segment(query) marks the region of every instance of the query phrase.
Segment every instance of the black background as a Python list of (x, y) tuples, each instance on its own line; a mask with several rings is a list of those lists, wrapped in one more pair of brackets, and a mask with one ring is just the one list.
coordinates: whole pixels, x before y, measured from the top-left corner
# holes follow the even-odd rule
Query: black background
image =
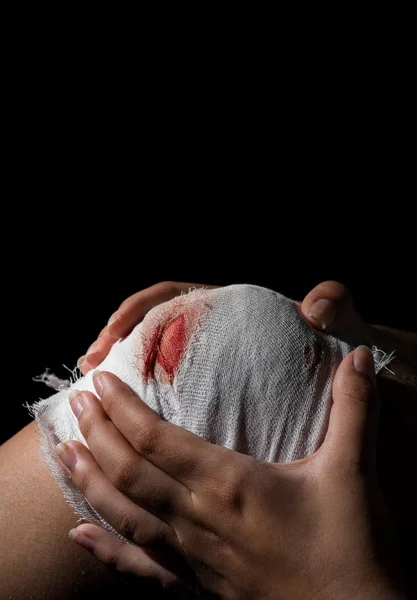
[(320, 44), (290, 55), (259, 51), (258, 59), (245, 43), (228, 64), (218, 54), (197, 58), (188, 47), (179, 61), (153, 52), (117, 60), (105, 43), (94, 51), (79, 48), (72, 38), (59, 45), (60, 31), (56, 30), (54, 46), (39, 37), (14, 49), (6, 78), (5, 146), (1, 251), (1, 292), (3, 311), (3, 388), (0, 442), (5, 440), (31, 419), (22, 405), (49, 394), (49, 390), (31, 379), (48, 368), (65, 377), (64, 364), (72, 368), (125, 297), (162, 279), (219, 284), (248, 282), (272, 288), (299, 300), (316, 284), (328, 278), (340, 281), (350, 289), (360, 313), (369, 321), (415, 331), (416, 230), (415, 209), (415, 167), (412, 148), (414, 110), (405, 61), (395, 61), (389, 49), (371, 64), (349, 51), (333, 54)]
[[(390, 229), (368, 229), (369, 223), (356, 226), (351, 221), (343, 232), (336, 223), (318, 218), (316, 206), (279, 213), (283, 205), (276, 201), (263, 202), (247, 198), (255, 214), (253, 219), (239, 219), (239, 202), (223, 201), (235, 213), (232, 222), (222, 222), (222, 211), (216, 211), (207, 221), (204, 215), (214, 209), (214, 204), (201, 201), (197, 198), (186, 208), (177, 198), (146, 207), (147, 200), (141, 193), (143, 199), (129, 206), (120, 198), (109, 199), (108, 208), (86, 216), (81, 207), (68, 207), (65, 216), (44, 219), (36, 207), (32, 214), (31, 233), (19, 232), (5, 254), (3, 295), (5, 302), (3, 348), (4, 390), (0, 440), (5, 440), (31, 419), (22, 404), (50, 395), (52, 391), (31, 379), (48, 368), (61, 377), (66, 377), (65, 365), (72, 368), (125, 297), (158, 281), (173, 280), (201, 283), (224, 284), (248, 282), (272, 288), (299, 300), (315, 285), (324, 279), (335, 279), (344, 283), (351, 291), (358, 309), (370, 321), (415, 331), (415, 306), (412, 243), (405, 240), (394, 243), (389, 240)], [(184, 217), (178, 221), (170, 218), (170, 210), (179, 210)], [(196, 212), (190, 217), (190, 208)]]
[[(234, 15), (220, 36), (214, 28), (201, 40), (200, 23), (193, 22), (184, 39), (168, 18), (166, 44), (159, 17), (153, 28), (144, 20), (129, 33), (125, 23), (101, 27), (96, 10), (92, 19), (76, 12), (60, 17), (34, 9), (39, 22), (25, 9), (9, 27), (2, 72), (2, 174), (0, 260), (0, 294), (2, 305), (2, 376), (0, 444), (31, 420), (24, 404), (54, 393), (32, 379), (47, 369), (66, 378), (64, 364), (72, 368), (125, 297), (162, 279), (224, 285), (247, 282), (269, 287), (299, 300), (320, 281), (334, 278), (349, 287), (358, 310), (370, 322), (416, 331), (416, 230), (415, 99), (413, 92), (412, 38), (403, 13), (397, 26), (390, 11), (387, 25), (379, 26), (380, 10), (368, 17), (353, 10), (316, 25), (298, 11), (294, 24), (273, 20), (241, 28)], [(389, 452), (392, 470), (405, 483), (395, 461), (398, 454)], [(392, 421), (397, 433), (404, 428), (401, 418)], [(404, 509), (405, 531), (409, 531), (409, 507)], [(413, 553), (408, 551), (409, 572), (414, 574)], [(342, 30), (348, 16), (353, 22)], [(413, 440), (405, 434), (406, 447)]]

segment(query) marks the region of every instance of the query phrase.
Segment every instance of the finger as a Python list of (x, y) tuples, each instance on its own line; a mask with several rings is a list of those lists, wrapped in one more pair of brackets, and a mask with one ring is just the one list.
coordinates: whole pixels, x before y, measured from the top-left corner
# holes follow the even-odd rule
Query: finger
[(199, 288), (204, 287), (210, 289), (218, 286), (187, 283), (181, 282), (161, 282), (137, 293), (124, 300), (116, 312), (110, 318), (107, 327), (109, 335), (116, 338), (124, 337), (129, 334), (134, 327), (143, 319), (147, 312), (159, 304), (167, 301), (194, 287)]
[(359, 336), (363, 333), (365, 325), (361, 318), (354, 307), (351, 296), (347, 289), (340, 283), (333, 281), (326, 281), (318, 285), (306, 295), (301, 306), (301, 311), (305, 319), (314, 327), (320, 330), (333, 331), (339, 329), (352, 331), (350, 332)]
[[(75, 393), (70, 398), (72, 410), (78, 419), (81, 432), (86, 440), (90, 450), (101, 469), (112, 484), (135, 503), (168, 520), (176, 513), (184, 514), (189, 501), (189, 490), (141, 456), (136, 451), (112, 422), (104, 410), (99, 400), (89, 392)], [(152, 520), (155, 526), (160, 523)], [(94, 502), (89, 500), (97, 510)], [(129, 417), (122, 415), (123, 420)]]
[(102, 337), (103, 335), (107, 334), (107, 324), (100, 332), (97, 339)]
[[(77, 366), (80, 370), (83, 375), (85, 375), (93, 368), (98, 365), (90, 365), (87, 359), (86, 355), (82, 355), (77, 361)], [(100, 332), (98, 336), (96, 341), (100, 340), (100, 338), (107, 337), (110, 343), (110, 346), (114, 344), (117, 340), (108, 336), (107, 331), (107, 326), (105, 326)], [(103, 353), (103, 356), (100, 361), (101, 363), (107, 354), (108, 353)], [(94, 345), (92, 344), (90, 348)], [(108, 350), (111, 348), (109, 346)]]
[(77, 365), (81, 372), (84, 377), (89, 371), (93, 369), (94, 368), (90, 366), (86, 360), (85, 356), (83, 356), (78, 360)]
[(87, 356), (83, 355), (79, 357), (79, 358), (76, 365), (83, 375), (85, 375), (88, 371), (89, 370), (87, 367), (88, 363), (86, 363), (86, 357)]
[(193, 287), (197, 288), (202, 287), (209, 289), (216, 287), (211, 285), (205, 286), (198, 284), (171, 282), (163, 282), (141, 291), (135, 294), (124, 301), (116, 312), (110, 317), (108, 325), (101, 331), (96, 341), (91, 345), (86, 354), (77, 361), (77, 365), (84, 376), (92, 369), (97, 367), (105, 358), (108, 354), (113, 344), (119, 339), (128, 335), (131, 331), (144, 317), (148, 311), (155, 306), (172, 298)]
[[(372, 326), (363, 321), (353, 305), (352, 299), (347, 289), (341, 284), (334, 281), (327, 281), (318, 285), (306, 296), (301, 305), (301, 313), (310, 325), (320, 330), (331, 331), (337, 331), (338, 336), (352, 344), (365, 344), (371, 346), (376, 346), (388, 354), (394, 352), (397, 359), (404, 361), (409, 364), (396, 366), (400, 379), (411, 379), (415, 381), (416, 372), (407, 365), (417, 369), (417, 354), (416, 349), (417, 337), (410, 333), (397, 331), (377, 325)], [(348, 336), (339, 335), (344, 331)]]
[(104, 359), (108, 354), (112, 346), (117, 340), (111, 337), (105, 333), (100, 337), (91, 345), (87, 351), (85, 359), (89, 366), (89, 367), (94, 368), (98, 366)]
[(362, 469), (373, 469), (376, 464), (376, 445), (379, 409), (373, 358), (371, 351), (365, 346), (359, 346), (355, 351), (346, 356), (338, 368), (333, 383), (333, 403), (331, 411), (328, 430), (323, 447), (327, 455), (338, 464), (345, 464)]
[(100, 332), (100, 333), (96, 341), (90, 346), (85, 355), (80, 357), (77, 362), (77, 366), (81, 371), (84, 376), (92, 369), (97, 367), (104, 359), (108, 354), (112, 346), (117, 340), (107, 335), (107, 327)]
[(177, 586), (183, 587), (186, 584), (174, 573), (163, 566), (144, 549), (127, 543), (119, 539), (109, 532), (98, 526), (89, 523), (85, 523), (70, 531), (69, 538), (88, 551), (105, 564), (115, 566), (119, 572), (131, 573), (142, 578), (154, 578), (161, 582), (163, 588)]
[(134, 503), (117, 489), (113, 485), (106, 476), (88, 449), (81, 443), (76, 440), (58, 444), (56, 451), (59, 458), (68, 470), (73, 481), (96, 511), (119, 533), (129, 540), (141, 546), (156, 547), (162, 547), (167, 544), (172, 547), (177, 548), (178, 544), (176, 537), (169, 525)]
[(114, 424), (121, 433), (141, 456), (154, 465), (191, 490), (201, 481), (205, 481), (205, 475), (210, 476), (223, 470), (225, 449), (207, 442), (187, 430), (163, 420), (139, 398), (119, 379), (114, 375), (108, 372), (96, 372), (94, 376), (94, 382), (97, 392), (101, 398), (103, 408)]

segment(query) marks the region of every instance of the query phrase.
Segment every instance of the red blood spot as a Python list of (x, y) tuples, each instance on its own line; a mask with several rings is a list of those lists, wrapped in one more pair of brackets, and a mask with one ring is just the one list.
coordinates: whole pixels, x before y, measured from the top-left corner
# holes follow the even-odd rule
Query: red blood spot
[[(184, 314), (181, 314), (164, 326), (159, 325), (149, 332), (145, 343), (144, 364), (143, 375), (146, 380), (154, 378), (154, 371), (156, 363), (161, 366), (170, 383), (174, 379), (177, 369), (187, 343), (187, 339)], [(164, 379), (163, 372), (159, 375)]]
[(160, 332), (160, 328), (158, 325), (152, 333), (151, 338), (147, 341), (145, 349), (144, 364), (144, 377), (147, 379), (152, 377), (154, 368), (157, 349), (158, 340)]
[(159, 345), (156, 360), (163, 368), (170, 378), (172, 380), (176, 372), (183, 353), (186, 341), (185, 321), (184, 316), (181, 314), (166, 326), (159, 341)]

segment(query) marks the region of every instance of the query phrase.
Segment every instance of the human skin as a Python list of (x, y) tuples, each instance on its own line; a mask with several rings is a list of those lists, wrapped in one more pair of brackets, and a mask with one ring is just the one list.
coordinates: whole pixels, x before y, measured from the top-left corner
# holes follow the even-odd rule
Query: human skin
[[(365, 322), (356, 310), (350, 293), (342, 284), (334, 281), (326, 281), (319, 284), (308, 293), (302, 302), (298, 303), (301, 316), (315, 329), (333, 334), (342, 339), (347, 338), (353, 345), (366, 344), (384, 349), (388, 353), (394, 350), (394, 355), (388, 369), (383, 369), (378, 376), (378, 383), (390, 391), (394, 390), (413, 405), (412, 397), (403, 389), (409, 387), (413, 393), (417, 388), (417, 333), (399, 330), (376, 324), (372, 325)], [(129, 334), (151, 308), (180, 294), (186, 292), (192, 287), (214, 288), (217, 286), (168, 281), (156, 284), (125, 299), (111, 316), (108, 323), (101, 331), (97, 339), (88, 349), (85, 355), (79, 358), (78, 364), (83, 375), (99, 365), (104, 359), (115, 342)], [(385, 379), (392, 380), (396, 384), (385, 386)]]
[[(145, 562), (142, 580), (128, 574), (118, 572), (113, 568), (103, 565), (74, 544), (68, 542), (68, 531), (77, 525), (79, 520), (70, 506), (65, 500), (39, 450), (40, 433), (36, 423), (31, 423), (6, 442), (0, 446), (0, 553), (1, 561), (0, 598), (23, 600), (90, 599), (102, 596), (103, 588), (109, 593), (124, 594), (123, 598), (137, 598), (140, 594), (156, 597), (163, 593), (164, 598), (177, 598), (177, 592), (172, 582), (169, 590), (162, 585), (163, 573), (157, 578), (148, 575)], [(169, 291), (163, 289), (160, 294), (151, 294), (151, 302), (157, 304), (170, 298), (180, 292), (171, 287)], [(143, 309), (145, 313), (152, 307), (144, 298)]]
[[(100, 401), (90, 392), (74, 392), (71, 404), (90, 450), (80, 442), (72, 441), (58, 445), (59, 456), (71, 473), (72, 479), (92, 505), (124, 536), (141, 546), (148, 512), (161, 519), (163, 541), (181, 556), (185, 556), (202, 588), (225, 600), (280, 600), (370, 598), (389, 600), (405, 598), (398, 575), (395, 571), (391, 526), (376, 478), (376, 444), (379, 410), (372, 354), (367, 347), (361, 346), (342, 360), (333, 383), (333, 402), (326, 438), (318, 451), (307, 458), (289, 463), (266, 463), (210, 443), (181, 428), (163, 420), (113, 374), (95, 372), (94, 382)], [(141, 549), (128, 545), (93, 524), (79, 526), (72, 536), (83, 544), (90, 540), (89, 548), (99, 557), (141, 576)], [(153, 541), (146, 536), (146, 548)]]
[[(351, 339), (383, 348), (388, 352), (393, 350), (401, 365), (398, 370), (407, 374), (412, 378), (417, 368), (417, 334), (393, 329), (384, 326), (367, 324), (356, 311), (350, 293), (342, 284), (334, 281), (327, 281), (315, 286), (300, 303), (300, 313), (313, 328), (330, 333), (336, 332), (339, 338), (346, 334)], [(127, 298), (111, 316), (107, 325), (103, 328), (98, 337), (88, 349), (85, 355), (79, 358), (78, 365), (84, 375), (90, 370), (97, 367), (105, 358), (113, 344), (119, 339), (127, 336), (151, 308), (180, 294), (186, 292), (192, 287), (204, 287), (210, 289), (217, 286), (168, 281), (156, 284)], [(417, 387), (417, 380), (407, 382)], [(413, 369), (408, 368), (409, 364)]]
[(124, 300), (117, 310), (110, 317), (107, 325), (102, 329), (97, 338), (90, 346), (85, 355), (79, 358), (77, 364), (83, 375), (100, 364), (107, 355), (113, 345), (117, 340), (127, 336), (152, 308), (163, 302), (168, 301), (182, 293), (186, 293), (191, 288), (198, 288), (213, 289), (219, 286), (168, 281), (166, 282), (161, 282), (136, 293)]
[[(347, 337), (349, 341), (354, 340), (383, 348), (387, 351), (395, 350), (395, 355), (388, 369), (384, 369), (378, 378), (383, 400), (383, 406), (379, 440), (379, 473), (390, 509), (400, 532), (400, 541), (403, 554), (402, 558), (407, 574), (411, 579), (414, 571), (411, 558), (411, 550), (416, 529), (409, 521), (409, 515), (413, 513), (416, 498), (409, 474), (409, 466), (414, 452), (412, 441), (416, 433), (417, 413), (416, 397), (417, 335), (380, 326), (370, 326), (363, 321), (356, 311), (349, 293), (340, 283), (330, 281), (322, 283), (311, 291), (300, 305), (301, 314), (315, 328), (335, 333), (340, 337)], [(101, 347), (101, 351), (92, 360), (94, 366), (100, 361), (115, 337), (126, 335), (130, 330), (132, 324), (141, 319), (140, 294), (136, 294), (123, 303), (117, 312), (118, 320), (111, 319), (107, 332), (112, 334)], [(89, 370), (90, 366), (84, 356), (84, 373)], [(185, 290), (190, 284), (175, 284)], [(169, 287), (172, 282), (157, 285)], [(397, 456), (409, 458), (398, 461)]]
[[(37, 429), (35, 424), (30, 424), (0, 448), (0, 488), (1, 492), (0, 537), (2, 541), (2, 567), (7, 576), (0, 578), (0, 597), (29, 598), (74, 598), (93, 597), (103, 584), (110, 590), (113, 584), (120, 594), (120, 585), (126, 585), (125, 597), (137, 597), (138, 589), (143, 583), (104, 567), (74, 544), (68, 543), (67, 532), (76, 525), (77, 520), (72, 510), (65, 502), (59, 489), (39, 454)], [(133, 314), (128, 313), (131, 328), (142, 310), (142, 317), (151, 307), (176, 295), (183, 289), (188, 289), (190, 284), (168, 284), (155, 285), (153, 291), (145, 290), (147, 299), (141, 304), (140, 296), (136, 295)], [(306, 319), (313, 323), (312, 318), (303, 313)], [(408, 493), (411, 507), (413, 495)], [(160, 584), (152, 581), (153, 587)], [(343, 313), (343, 302), (339, 308)], [(111, 334), (116, 331), (110, 326)], [(404, 408), (409, 406), (405, 400)]]
[[(159, 580), (146, 578), (146, 563), (141, 580), (99, 563), (95, 558), (68, 541), (68, 531), (79, 523), (79, 519), (66, 501), (39, 452), (39, 432), (36, 424), (32, 422), (0, 447), (0, 538), (1, 542), (0, 555), (1, 559), (0, 598), (18, 600), (91, 599), (101, 597), (104, 588), (108, 594), (129, 599), (138, 598), (142, 594), (157, 597), (162, 588)], [(164, 591), (164, 598), (177, 598), (175, 590)]]

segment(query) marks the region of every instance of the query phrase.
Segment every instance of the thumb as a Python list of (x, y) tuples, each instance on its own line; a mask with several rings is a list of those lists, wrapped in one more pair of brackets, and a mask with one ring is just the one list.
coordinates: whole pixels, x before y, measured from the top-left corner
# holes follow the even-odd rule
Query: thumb
[(331, 411), (328, 429), (324, 444), (325, 451), (331, 460), (339, 464), (348, 464), (369, 470), (376, 468), (376, 446), (379, 410), (379, 406), (373, 357), (368, 347), (360, 346), (355, 350), (346, 356), (337, 370), (333, 383), (333, 405)]

